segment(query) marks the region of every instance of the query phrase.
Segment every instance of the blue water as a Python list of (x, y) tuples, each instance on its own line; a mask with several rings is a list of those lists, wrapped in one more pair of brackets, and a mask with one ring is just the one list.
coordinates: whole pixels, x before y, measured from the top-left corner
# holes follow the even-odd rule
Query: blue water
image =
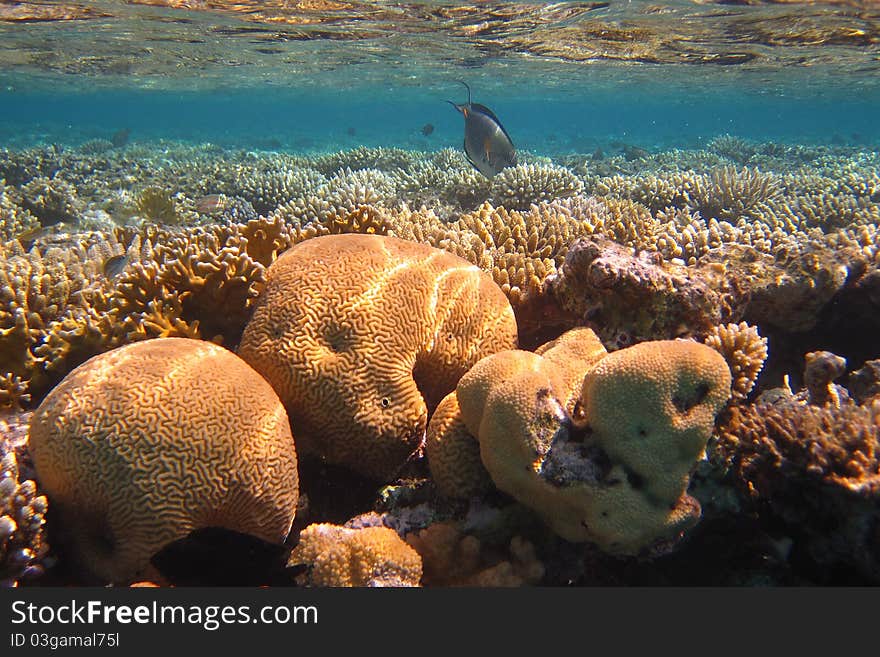
[[(30, 93), (16, 89), (0, 92), (0, 143), (21, 148), (35, 142), (76, 144), (89, 139), (108, 138), (114, 131), (128, 127), (133, 140), (171, 139), (214, 143), (235, 148), (316, 151), (367, 146), (393, 146), (427, 150), (461, 146), (462, 119), (444, 100), (448, 98), (462, 102), (465, 89), (453, 82), (420, 90), (388, 88), (377, 93), (326, 94), (267, 89), (179, 92), (119, 90), (73, 93)], [(540, 154), (587, 152), (609, 140), (621, 140), (647, 148), (692, 147), (722, 133), (763, 141), (852, 144), (876, 148), (880, 141), (880, 91), (857, 97), (833, 94), (795, 98), (777, 94), (701, 92), (669, 95), (658, 89), (611, 88), (595, 94), (586, 89), (544, 92), (537, 84), (532, 92), (482, 94), (477, 86), (473, 100), (489, 105), (504, 123), (518, 147)], [(433, 124), (435, 131), (427, 137), (420, 134), (424, 124)]]

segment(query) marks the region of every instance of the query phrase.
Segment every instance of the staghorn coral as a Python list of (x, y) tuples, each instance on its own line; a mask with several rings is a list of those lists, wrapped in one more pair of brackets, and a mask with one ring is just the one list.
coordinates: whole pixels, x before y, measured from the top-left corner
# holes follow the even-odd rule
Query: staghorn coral
[(291, 553), (287, 565), (292, 566), (303, 564), (309, 568), (299, 579), (301, 585), (317, 587), (419, 587), (422, 574), (422, 564), (420, 556), (393, 529), (386, 527), (368, 527), (353, 529), (324, 523), (310, 525), (301, 532), (298, 544)]
[(456, 393), (465, 425), (479, 440), (482, 461), (496, 486), (535, 510), (557, 534), (569, 541), (589, 541), (612, 553), (635, 554), (675, 540), (700, 518), (699, 503), (685, 494), (691, 469), (702, 453), (713, 427), (714, 416), (730, 395), (730, 372), (719, 353), (692, 341), (649, 341), (605, 356), (592, 332), (580, 332), (577, 338), (585, 342), (579, 367), (585, 375), (577, 408), (567, 409), (564, 402), (575, 397), (569, 389), (576, 377), (564, 375), (550, 354), (562, 346), (556, 343), (541, 355), (520, 351), (506, 351), (483, 359), (460, 380)]
[(473, 265), (437, 249), (384, 235), (326, 235), (299, 243), (283, 254), (268, 270), (266, 288), (258, 300), (239, 347), (239, 354), (270, 381), (286, 404), (301, 450), (382, 480), (393, 475), (412, 453), (421, 447), (428, 414), (455, 385), (462, 374), (483, 355), (515, 345), (516, 327), (512, 309), (501, 291)]
[(464, 533), (454, 522), (439, 522), (407, 535), (405, 540), (421, 556), (423, 567), (422, 585), (429, 587), (467, 586), (474, 587), (509, 587), (532, 586), (540, 584), (545, 572), (545, 567), (537, 557), (534, 546), (526, 539), (515, 535), (504, 549), (497, 549), (473, 535)]
[(584, 187), (582, 181), (571, 171), (561, 166), (549, 164), (522, 164), (503, 169), (493, 180), (490, 190), (490, 197), (493, 204), (516, 210), (528, 209), (532, 204), (573, 196), (581, 193)]
[(759, 334), (758, 328), (745, 322), (729, 324), (714, 327), (705, 338), (703, 342), (717, 351), (724, 357), (730, 369), (733, 381), (731, 397), (734, 402), (746, 399), (754, 387), (768, 354), (767, 339)]
[(48, 506), (45, 495), (37, 495), (37, 486), (33, 480), (21, 480), (15, 452), (2, 450), (0, 454), (0, 586), (17, 586), (19, 581), (42, 574), (43, 568), (41, 562), (49, 550), (44, 535), (45, 516)]
[(150, 559), (160, 548), (202, 527), (221, 527), (253, 535), (270, 542), (282, 542), (291, 528), (298, 495), (296, 454), (285, 410), (269, 385), (240, 359), (227, 350), (207, 342), (177, 338), (142, 341), (96, 356), (70, 373), (42, 402), (31, 421), (29, 446), (40, 485), (57, 510), (66, 533), (71, 556), (96, 578), (120, 584), (140, 579), (151, 570)]
[(880, 404), (859, 406), (846, 400), (838, 406), (808, 404), (797, 396), (787, 396), (775, 402), (732, 406), (721, 424), (717, 443), (710, 452), (710, 459), (717, 469), (717, 476), (736, 490), (748, 508), (753, 509), (766, 521), (780, 522), (799, 548), (823, 566), (850, 566), (875, 582), (880, 582), (880, 555), (876, 539), (880, 486)]

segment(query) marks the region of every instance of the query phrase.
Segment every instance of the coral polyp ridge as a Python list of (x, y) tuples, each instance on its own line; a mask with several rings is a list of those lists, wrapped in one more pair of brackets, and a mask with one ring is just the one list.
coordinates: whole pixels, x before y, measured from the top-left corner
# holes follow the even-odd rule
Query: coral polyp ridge
[[(72, 372), (95, 357), (143, 341), (172, 337), (209, 342), (241, 355), (276, 388), (308, 467), (327, 462), (351, 469), (371, 486), (391, 485), (404, 492), (372, 510), (400, 535), (333, 557), (312, 537), (295, 554), (311, 564), (324, 563), (346, 583), (412, 585), (557, 583), (561, 571), (584, 583), (614, 580), (682, 582), (692, 575), (677, 559), (748, 561), (732, 544), (725, 555), (709, 555), (712, 529), (745, 532), (740, 546), (765, 545), (767, 531), (792, 541), (798, 560), (775, 558), (771, 579), (780, 583), (829, 581), (826, 572), (851, 573), (849, 581), (880, 582), (880, 546), (876, 537), (880, 406), (876, 335), (880, 328), (880, 154), (858, 148), (760, 143), (722, 134), (698, 150), (625, 148), (619, 153), (542, 157), (523, 151), (518, 165), (486, 180), (454, 148), (430, 152), (368, 147), (318, 154), (229, 150), (213, 145), (99, 141), (66, 148), (0, 149), (0, 442), (3, 460), (2, 581), (22, 585), (52, 573), (39, 562), (54, 563), (53, 497), (32, 467), (20, 427)], [(602, 414), (582, 392), (586, 376), (611, 353), (679, 340), (710, 350), (728, 370), (728, 399), (700, 424), (708, 442), (666, 478), (646, 476), (657, 464), (603, 439)], [(296, 327), (315, 304), (267, 305), (280, 272), (298, 251), (321, 260), (318, 238), (356, 234), (411, 245), (412, 253), (439, 253), (474, 272), (474, 283), (448, 288), (443, 268), (419, 274), (425, 293), (405, 298), (387, 284), (387, 270), (410, 266), (406, 256), (366, 256), (360, 273), (326, 263), (297, 263), (303, 281), (315, 267), (328, 290), (351, 289), (351, 313), (319, 328), (320, 359)], [(530, 398), (541, 412), (506, 411), (528, 430), (518, 448), (535, 481), (513, 481), (488, 446), (511, 430), (471, 427), (455, 393), (457, 381), (484, 357), (517, 348), (553, 371)], [(303, 511), (285, 544), (294, 548), (308, 523), (336, 536), (350, 535), (329, 527), (366, 510), (335, 501)], [(295, 356), (293, 369), (251, 358), (255, 316), (265, 334)], [(391, 308), (399, 303), (432, 309), (418, 326), (403, 327)], [(591, 530), (576, 536), (566, 523), (573, 507), (595, 514)], [(821, 533), (829, 517), (844, 523), (851, 550)], [(473, 306), (489, 284), (496, 314), (457, 313)], [(592, 332), (576, 351), (552, 358), (575, 342), (554, 342), (572, 330)], [(91, 560), (58, 540), (58, 562)], [(305, 380), (324, 382), (315, 403), (297, 388)], [(729, 569), (710, 583), (738, 583), (752, 575)], [(338, 581), (313, 571), (290, 584)], [(607, 482), (622, 477), (631, 491), (614, 497)], [(360, 563), (381, 564), (385, 579), (356, 570)], [(381, 313), (357, 311), (367, 294)], [(407, 435), (370, 442), (405, 425)], [(301, 481), (301, 506), (309, 500), (308, 476)], [(289, 325), (289, 334), (270, 336), (278, 322)], [(651, 565), (624, 571), (627, 558)], [(381, 367), (383, 346), (397, 354)], [(459, 573), (453, 554), (470, 565)], [(528, 385), (505, 392), (515, 399)], [(528, 485), (539, 491), (529, 506)], [(572, 497), (587, 488), (593, 497)]]

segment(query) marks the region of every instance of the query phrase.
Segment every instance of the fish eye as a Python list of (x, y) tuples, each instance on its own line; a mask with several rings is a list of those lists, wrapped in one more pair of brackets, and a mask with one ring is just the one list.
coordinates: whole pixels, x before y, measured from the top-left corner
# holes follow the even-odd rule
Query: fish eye
[(384, 397), (380, 399), (380, 404), (383, 408), (387, 408), (390, 406), (390, 402), (389, 398), (385, 397)]

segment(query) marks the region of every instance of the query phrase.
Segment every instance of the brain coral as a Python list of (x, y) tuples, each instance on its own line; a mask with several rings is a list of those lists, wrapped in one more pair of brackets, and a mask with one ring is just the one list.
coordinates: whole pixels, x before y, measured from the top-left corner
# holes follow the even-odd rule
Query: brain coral
[(62, 525), (69, 534), (72, 556), (98, 578), (119, 583), (142, 579), (150, 568), (150, 557), (165, 545), (203, 527), (220, 527), (253, 535), (271, 542), (282, 542), (290, 530), (298, 497), (298, 476), (295, 449), (284, 408), (269, 385), (237, 356), (211, 343), (181, 338), (166, 338), (134, 343), (97, 356), (72, 371), (45, 399), (34, 414), (30, 429), (30, 448), (40, 484), (62, 518)]
[[(659, 341), (640, 344), (605, 356), (593, 347), (582, 349), (584, 378), (578, 411), (566, 409), (566, 400), (572, 399), (572, 377), (549, 355), (559, 344), (541, 354), (511, 350), (483, 359), (462, 378), (456, 390), (465, 424), (479, 439), (482, 460), (496, 486), (538, 512), (557, 534), (570, 541), (591, 541), (611, 553), (634, 554), (676, 538), (699, 518), (699, 504), (684, 493), (692, 467), (703, 451), (713, 428), (714, 416), (730, 395), (730, 372), (722, 356), (710, 348), (691, 341)], [(589, 346), (588, 333), (581, 336)]]
[(353, 529), (324, 523), (309, 525), (300, 535), (299, 542), (289, 558), (288, 565), (306, 564), (310, 568), (300, 580), (306, 585), (324, 587), (418, 587), (422, 573), (422, 563), (419, 554), (411, 547), (391, 528), (378, 526)]
[(484, 356), (516, 345), (516, 324), (510, 303), (488, 275), (460, 258), (431, 247), (386, 236), (349, 234), (324, 236), (306, 240), (286, 251), (267, 271), (267, 285), (243, 334), (238, 353), (271, 383), (287, 407), (297, 440), (297, 448), (379, 479), (391, 477), (423, 441), (428, 414), (455, 386), (462, 374)]

